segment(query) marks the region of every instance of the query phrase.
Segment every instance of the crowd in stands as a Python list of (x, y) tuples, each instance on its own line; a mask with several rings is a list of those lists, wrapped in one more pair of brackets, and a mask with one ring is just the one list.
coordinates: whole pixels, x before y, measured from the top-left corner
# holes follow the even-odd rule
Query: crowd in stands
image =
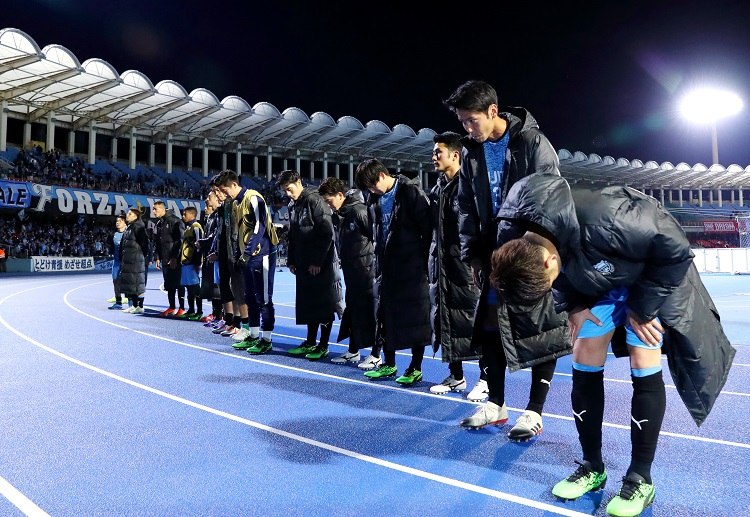
[(162, 178), (152, 171), (139, 169), (131, 174), (120, 170), (113, 166), (104, 167), (103, 171), (96, 171), (80, 157), (63, 155), (58, 149), (43, 151), (38, 147), (28, 150), (19, 150), (14, 159), (7, 162), (5, 168), (0, 168), (0, 180), (22, 181), (92, 190), (127, 193), (148, 194), (154, 196), (184, 199), (204, 199), (208, 191), (207, 180), (191, 185), (185, 178), (181, 181), (170, 177)]
[(112, 232), (110, 224), (91, 224), (82, 219), (73, 223), (63, 223), (38, 219), (30, 217), (23, 221), (13, 216), (1, 216), (0, 221), (0, 243), (6, 246), (10, 257), (19, 258), (26, 258), (32, 256), (64, 256), (68, 257), (99, 256), (106, 256), (112, 254), (111, 236)]

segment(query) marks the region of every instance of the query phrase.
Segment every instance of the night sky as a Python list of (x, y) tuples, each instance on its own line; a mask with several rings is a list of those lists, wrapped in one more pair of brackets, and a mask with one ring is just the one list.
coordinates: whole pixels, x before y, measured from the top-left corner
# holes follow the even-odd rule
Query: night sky
[(170, 78), (189, 91), (203, 86), (220, 98), (237, 94), (251, 105), (264, 100), (282, 110), (294, 106), (310, 114), (322, 110), (335, 118), (352, 115), (364, 123), (376, 119), (389, 125), (406, 124), (416, 131), (423, 129), (464, 131), (441, 101), (466, 79), (485, 79), (497, 89), (501, 104), (523, 106), (533, 114), (555, 148), (631, 159), (711, 164), (710, 128), (686, 122), (676, 110), (679, 97), (694, 86), (710, 85), (736, 91), (746, 103), (743, 112), (718, 124), (719, 163), (750, 166), (750, 2), (701, 1), (561, 2), (542, 10), (542, 3), (493, 1), (457, 2), (450, 10), (431, 2), (418, 9), (408, 2), (185, 1), (120, 1), (28, 0), (3, 6), (0, 26), (22, 29), (42, 47), (56, 42), (73, 52), (82, 62), (95, 56), (109, 62), (119, 73), (135, 68), (156, 83)]

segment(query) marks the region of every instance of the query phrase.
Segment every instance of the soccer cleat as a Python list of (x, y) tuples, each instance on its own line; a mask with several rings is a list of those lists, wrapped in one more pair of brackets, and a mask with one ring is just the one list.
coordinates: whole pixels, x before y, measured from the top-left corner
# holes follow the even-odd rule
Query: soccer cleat
[(306, 340), (296, 347), (290, 349), (286, 352), (290, 355), (297, 356), (305, 356), (310, 353), (313, 352), (317, 345), (313, 342), (309, 342)]
[(634, 517), (640, 515), (645, 508), (652, 504), (655, 497), (655, 488), (653, 484), (646, 483), (645, 479), (641, 476), (633, 472), (624, 477), (622, 486), (616, 496), (607, 504), (606, 511), (608, 515), (615, 517)]
[(220, 322), (214, 326), (214, 328), (210, 331), (214, 334), (220, 334), (225, 330), (226, 330), (228, 326), (224, 320), (220, 320)]
[(489, 397), (489, 390), (488, 386), (487, 381), (483, 379), (479, 379), (478, 381), (472, 389), (467, 395), (467, 399), (474, 402), (481, 402)]
[(364, 373), (365, 376), (369, 378), (374, 380), (392, 377), (395, 377), (397, 373), (397, 366), (390, 366), (385, 364), (381, 364), (380, 366)]
[(411, 386), (422, 380), (423, 377), (422, 372), (411, 367), (409, 367), (402, 376), (398, 377), (395, 382), (405, 386)]
[(272, 349), (272, 341), (261, 338), (252, 346), (247, 349), (247, 352), (254, 355), (257, 355), (266, 353)]
[(508, 433), (508, 438), (515, 441), (526, 441), (542, 433), (543, 428), (541, 415), (535, 411), (525, 410), (518, 418), (514, 425)]
[(365, 370), (372, 370), (379, 367), (382, 363), (382, 359), (380, 357), (376, 357), (372, 355), (370, 355), (363, 361), (358, 364), (358, 368)]
[(466, 379), (456, 380), (452, 374), (447, 377), (439, 384), (434, 385), (430, 388), (430, 392), (434, 394), (445, 394), (449, 392), (461, 392), (465, 390), (467, 386)]
[(179, 318), (180, 317), (187, 312), (182, 308), (180, 308), (175, 311), (172, 312), (171, 317)]
[(250, 332), (249, 328), (246, 328), (242, 327), (238, 329), (236, 333), (232, 335), (232, 340), (235, 342), (239, 342), (244, 340), (250, 337)]
[(176, 317), (180, 319), (187, 320), (188, 320), (195, 315), (195, 313), (190, 311), (185, 311), (187, 312), (183, 312), (181, 315), (177, 316)]
[(506, 405), (500, 406), (492, 402), (487, 402), (478, 408), (472, 416), (464, 419), (460, 422), (460, 426), (469, 429), (479, 429), (489, 425), (502, 425), (506, 423), (508, 419), (508, 414)]
[[(115, 303), (116, 301), (116, 297), (113, 297), (109, 299), (108, 298), (107, 303)], [(128, 302), (128, 298), (124, 296), (121, 299), (123, 304)]]
[(212, 314), (208, 314), (210, 315), (204, 316), (200, 319), (200, 322), (204, 324), (202, 325), (207, 327), (209, 326), (214, 322), (215, 318), (216, 317)]
[(216, 329), (225, 325), (225, 323), (223, 319), (214, 319), (214, 320), (204, 325), (212, 331)]
[(161, 317), (169, 317), (176, 312), (176, 309), (174, 308), (168, 308), (158, 314)]
[(129, 306), (127, 307), (122, 309), (122, 312), (127, 313), (133, 313), (133, 311), (137, 308), (134, 306)]
[(132, 314), (143, 314), (145, 313), (145, 309), (142, 307), (134, 307), (132, 311), (129, 312)]
[(233, 341), (232, 346), (234, 349), (241, 350), (246, 350), (254, 346), (259, 342), (260, 338), (258, 337), (252, 337), (248, 335), (245, 339), (241, 340), (235, 340), (236, 335), (232, 337)]
[(331, 362), (335, 364), (339, 364), (356, 363), (360, 361), (360, 356), (359, 352), (352, 353), (347, 351), (347, 352), (332, 359), (331, 358)]
[(564, 500), (575, 500), (589, 492), (594, 492), (604, 488), (606, 484), (607, 475), (605, 470), (602, 472), (596, 472), (592, 470), (590, 462), (586, 461), (581, 462), (575, 461), (579, 466), (576, 471), (566, 478), (555, 485), (552, 490), (553, 495)]
[(202, 313), (194, 313), (193, 315), (186, 318), (187, 319), (191, 321), (199, 321), (203, 318)]
[(224, 337), (228, 337), (234, 335), (237, 331), (238, 330), (235, 326), (231, 325), (227, 325), (220, 333), (220, 335)]
[(107, 308), (110, 310), (121, 310), (123, 309), (123, 305), (120, 303), (115, 303)]
[(328, 347), (320, 346), (315, 347), (312, 351), (306, 354), (305, 357), (309, 360), (314, 361), (322, 359), (328, 355)]

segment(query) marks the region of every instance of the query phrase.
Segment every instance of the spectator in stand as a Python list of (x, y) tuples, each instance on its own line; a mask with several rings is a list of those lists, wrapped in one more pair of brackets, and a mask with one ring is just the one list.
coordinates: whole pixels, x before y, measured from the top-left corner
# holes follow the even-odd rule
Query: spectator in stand
[[(175, 214), (166, 210), (166, 204), (162, 201), (156, 201), (153, 205), (153, 214), (157, 218), (155, 246), (156, 262), (156, 268), (162, 270), (164, 284), (164, 288), (167, 293), (169, 307), (159, 314), (163, 317), (178, 317), (185, 313), (184, 297), (185, 293), (184, 287), (180, 286), (181, 275), (180, 260), (180, 252), (185, 225)], [(177, 294), (179, 300), (175, 299)]]

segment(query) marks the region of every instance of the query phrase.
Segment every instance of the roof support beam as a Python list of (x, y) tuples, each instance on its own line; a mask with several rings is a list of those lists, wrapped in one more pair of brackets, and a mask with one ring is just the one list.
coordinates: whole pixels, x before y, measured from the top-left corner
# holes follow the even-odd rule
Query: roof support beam
[(43, 107), (37, 108), (29, 117), (29, 122), (34, 122), (44, 117), (48, 112), (57, 110), (66, 105), (83, 100), (101, 92), (114, 87), (121, 83), (119, 78), (104, 81), (96, 85), (88, 86), (81, 90), (76, 90), (76, 93), (63, 97), (57, 100), (45, 103)]
[(32, 54), (34, 55), (26, 55), (11, 59), (0, 64), (0, 74), (10, 70), (20, 68), (26, 65), (35, 63), (42, 60), (42, 55)]
[(80, 74), (82, 72), (78, 69), (73, 69), (71, 70), (65, 70), (46, 77), (42, 77), (28, 82), (16, 87), (0, 92), (0, 99), (9, 99), (33, 91), (39, 91), (49, 85)]
[(154, 109), (134, 118), (123, 121), (123, 125), (115, 131), (115, 136), (118, 137), (125, 133), (129, 127), (137, 127), (150, 120), (158, 117), (176, 108), (186, 104), (190, 101), (187, 97), (183, 99), (178, 99), (167, 104)]
[(91, 112), (80, 112), (77, 114), (81, 117), (73, 124), (73, 130), (78, 130), (82, 128), (90, 121), (95, 121), (100, 117), (119, 110), (143, 99), (153, 96), (156, 93), (152, 90), (148, 90), (130, 96), (126, 98), (109, 104)]

